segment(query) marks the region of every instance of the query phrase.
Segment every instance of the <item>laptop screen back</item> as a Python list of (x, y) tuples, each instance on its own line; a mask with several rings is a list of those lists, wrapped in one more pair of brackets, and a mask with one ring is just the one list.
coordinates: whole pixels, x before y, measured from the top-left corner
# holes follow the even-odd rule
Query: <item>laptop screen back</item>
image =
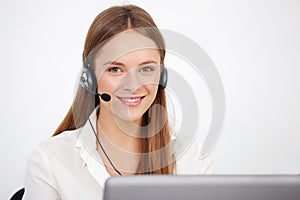
[(177, 176), (163, 175), (159, 176), (155, 175), (138, 175), (136, 176), (112, 177), (108, 179), (105, 185), (104, 196), (104, 200), (165, 200), (169, 199), (174, 200), (255, 200), (300, 200), (300, 176), (294, 175), (226, 175), (192, 176)]

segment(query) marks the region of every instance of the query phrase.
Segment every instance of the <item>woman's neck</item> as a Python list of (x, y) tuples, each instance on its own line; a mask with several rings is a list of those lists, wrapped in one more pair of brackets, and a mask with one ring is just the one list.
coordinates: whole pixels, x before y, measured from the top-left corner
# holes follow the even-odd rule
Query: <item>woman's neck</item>
[(142, 149), (142, 144), (141, 140), (138, 136), (140, 135), (140, 127), (136, 123), (132, 122), (123, 121), (120, 119), (113, 116), (108, 110), (102, 109), (99, 114), (97, 121), (97, 136), (101, 142), (102, 148), (97, 143), (97, 149), (104, 162), (105, 166), (107, 170), (110, 175), (117, 175), (116, 171), (114, 171), (109, 161), (110, 160), (117, 169), (124, 175), (130, 175), (136, 173), (140, 161)]
[(125, 121), (115, 116), (109, 111), (105, 109), (102, 109), (99, 114), (97, 121), (97, 134), (99, 138), (102, 138), (111, 144), (125, 151), (133, 153), (140, 153), (141, 151), (141, 141), (140, 137), (141, 127), (140, 129), (141, 120), (135, 122), (131, 121)]

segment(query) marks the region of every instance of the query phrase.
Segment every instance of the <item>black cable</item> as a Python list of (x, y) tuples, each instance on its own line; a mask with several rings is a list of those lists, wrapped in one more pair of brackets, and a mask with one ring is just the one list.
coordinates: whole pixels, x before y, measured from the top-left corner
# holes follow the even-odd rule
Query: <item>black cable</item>
[(88, 120), (90, 124), (95, 135), (99, 145), (100, 145), (101, 148), (106, 157), (113, 168), (121, 177), (122, 175), (118, 169), (116, 169), (116, 168), (113, 164), (106, 152), (103, 147), (96, 133), (96, 131), (95, 131), (93, 126), (89, 118), (88, 119)]

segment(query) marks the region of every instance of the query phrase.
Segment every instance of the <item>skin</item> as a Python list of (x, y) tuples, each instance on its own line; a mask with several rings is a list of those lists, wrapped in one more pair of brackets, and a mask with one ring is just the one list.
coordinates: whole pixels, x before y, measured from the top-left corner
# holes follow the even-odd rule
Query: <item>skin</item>
[[(139, 152), (141, 152), (141, 142), (139, 137), (141, 121), (143, 114), (149, 109), (155, 98), (157, 93), (158, 85), (160, 74), (160, 55), (154, 42), (148, 38), (137, 32), (133, 31), (127, 31), (119, 34), (103, 46), (96, 55), (95, 62), (95, 71), (98, 84), (98, 93), (108, 93), (111, 97), (111, 101), (108, 102), (100, 101), (100, 113), (97, 122), (97, 133), (100, 140), (103, 144), (105, 150), (116, 167), (124, 174), (130, 174), (135, 172), (139, 158)], [(107, 159), (100, 148), (97, 149), (104, 162), (108, 160)], [(115, 171), (108, 167), (107, 170), (111, 175), (116, 175)]]

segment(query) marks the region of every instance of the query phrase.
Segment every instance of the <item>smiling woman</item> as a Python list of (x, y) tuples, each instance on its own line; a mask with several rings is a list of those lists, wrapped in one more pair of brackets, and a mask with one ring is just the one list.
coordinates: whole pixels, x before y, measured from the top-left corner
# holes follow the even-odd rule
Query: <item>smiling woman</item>
[(199, 160), (201, 146), (197, 145), (190, 148), (182, 158), (178, 166), (175, 158), (176, 150), (176, 140), (169, 126), (165, 90), (167, 78), (167, 71), (164, 66), (165, 48), (163, 37), (149, 14), (138, 6), (128, 5), (112, 7), (102, 12), (96, 17), (89, 30), (86, 38), (83, 56), (83, 68), (77, 93), (73, 103), (68, 113), (51, 138), (40, 145), (29, 158), (25, 183), (25, 199), (98, 199), (102, 197), (105, 180), (110, 176), (121, 175), (146, 174), (194, 174), (211, 173), (211, 166), (209, 161)]
[[(160, 59), (159, 52), (153, 44), (151, 49), (144, 49), (134, 50), (126, 54), (119, 52), (122, 56), (113, 61), (105, 62), (109, 64), (102, 68), (101, 60), (105, 61), (107, 58), (104, 54), (97, 55), (97, 59), (101, 62), (95, 64), (96, 70), (96, 77), (98, 81), (98, 93), (107, 93), (112, 96), (112, 100), (109, 102), (100, 101), (100, 106), (101, 110), (99, 118), (106, 119), (112, 118), (114, 116), (105, 116), (106, 114), (118, 116), (122, 119), (128, 121), (138, 121), (138, 125), (142, 127), (142, 117), (146, 112), (154, 101), (155, 98), (158, 91), (159, 78), (161, 69), (160, 66)], [(134, 31), (119, 33), (124, 34), (129, 37), (144, 37), (144, 41), (151, 40), (146, 37)], [(103, 52), (109, 52), (109, 48), (118, 38), (114, 38), (102, 48)], [(122, 41), (124, 42), (116, 41), (126, 46), (127, 41)], [(105, 109), (110, 112), (105, 113)], [(116, 111), (118, 112), (112, 112), (112, 109)]]

